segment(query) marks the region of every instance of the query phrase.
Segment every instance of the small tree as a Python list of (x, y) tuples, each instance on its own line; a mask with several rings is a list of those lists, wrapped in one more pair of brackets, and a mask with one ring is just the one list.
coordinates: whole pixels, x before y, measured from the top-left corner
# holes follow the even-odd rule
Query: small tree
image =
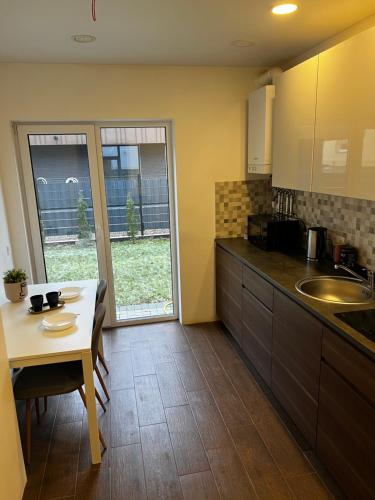
[(128, 234), (133, 242), (134, 244), (136, 240), (136, 236), (138, 232), (138, 224), (135, 209), (135, 205), (133, 200), (130, 194), (128, 194), (126, 205), (126, 213), (128, 228)]
[(77, 208), (78, 235), (78, 240), (91, 240), (91, 229), (87, 219), (87, 204), (84, 199), (82, 190), (80, 190), (78, 199)]

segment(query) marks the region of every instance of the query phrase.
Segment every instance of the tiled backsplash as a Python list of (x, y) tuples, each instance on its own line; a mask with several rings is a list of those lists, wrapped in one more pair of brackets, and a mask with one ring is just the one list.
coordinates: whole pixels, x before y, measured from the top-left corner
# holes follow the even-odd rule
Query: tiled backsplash
[(297, 191), (296, 196), (295, 212), (298, 217), (304, 220), (307, 226), (311, 226), (320, 225), (328, 228), (329, 235), (334, 241), (337, 236), (343, 237), (347, 243), (359, 249), (359, 262), (363, 265), (373, 268), (375, 267), (375, 201), (362, 200), (330, 195)]
[[(375, 201), (369, 201), (323, 194), (296, 191), (295, 214), (304, 220), (307, 226), (321, 225), (328, 228), (329, 235), (333, 240), (340, 236), (348, 243), (358, 248), (360, 263), (371, 268), (375, 268)], [(247, 230), (247, 215), (257, 213), (271, 213), (272, 195), (270, 180), (252, 180), (250, 181), (221, 182), (215, 183), (216, 233), (216, 237), (241, 237)]]
[(251, 214), (271, 212), (272, 194), (269, 179), (266, 180), (237, 181), (231, 182), (219, 182), (215, 183), (215, 206), (216, 228), (216, 238), (237, 237), (242, 236), (247, 230), (247, 216)]

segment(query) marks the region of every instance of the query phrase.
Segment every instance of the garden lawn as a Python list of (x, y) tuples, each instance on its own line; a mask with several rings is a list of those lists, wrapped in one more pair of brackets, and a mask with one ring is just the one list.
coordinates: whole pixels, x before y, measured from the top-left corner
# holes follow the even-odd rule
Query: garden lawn
[[(138, 240), (134, 243), (127, 241), (111, 242), (116, 301), (118, 306), (157, 302), (167, 302), (172, 300), (172, 283), (171, 276), (170, 243), (169, 239), (156, 238), (150, 239)], [(93, 244), (83, 247), (72, 244), (62, 244), (60, 245), (45, 245), (45, 258), (48, 281), (53, 282), (90, 279), (98, 279), (96, 248)]]

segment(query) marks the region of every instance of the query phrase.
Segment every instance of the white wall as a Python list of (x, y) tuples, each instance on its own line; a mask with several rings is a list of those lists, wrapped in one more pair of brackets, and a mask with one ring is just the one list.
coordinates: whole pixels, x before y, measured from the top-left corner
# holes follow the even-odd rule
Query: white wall
[(7, 220), (5, 209), (3, 194), (2, 180), (0, 176), (0, 303), (4, 295), (4, 291), (3, 282), (1, 278), (5, 271), (13, 266), (11, 247), (8, 229)]
[(179, 215), (178, 219), (181, 273), (182, 318), (185, 323), (215, 320), (214, 275), (214, 245), (215, 229), (214, 182), (245, 179), (246, 154), (246, 101), (248, 93), (254, 86), (260, 70), (247, 68), (187, 67), (70, 65), (34, 64), (0, 64), (0, 169), (3, 185), (15, 265), (29, 268), (27, 248), (11, 121), (75, 121), (138, 119), (171, 119), (175, 121), (177, 187)]

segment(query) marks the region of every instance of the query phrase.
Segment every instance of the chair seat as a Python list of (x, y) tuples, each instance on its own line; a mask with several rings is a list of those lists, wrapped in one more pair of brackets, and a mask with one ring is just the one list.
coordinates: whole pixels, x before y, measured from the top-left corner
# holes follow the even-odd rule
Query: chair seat
[(15, 377), (15, 381), (13, 387), (15, 399), (20, 400), (32, 399), (40, 397), (57, 395), (72, 392), (84, 384), (82, 364), (80, 361), (69, 362), (27, 367), (23, 368)]

